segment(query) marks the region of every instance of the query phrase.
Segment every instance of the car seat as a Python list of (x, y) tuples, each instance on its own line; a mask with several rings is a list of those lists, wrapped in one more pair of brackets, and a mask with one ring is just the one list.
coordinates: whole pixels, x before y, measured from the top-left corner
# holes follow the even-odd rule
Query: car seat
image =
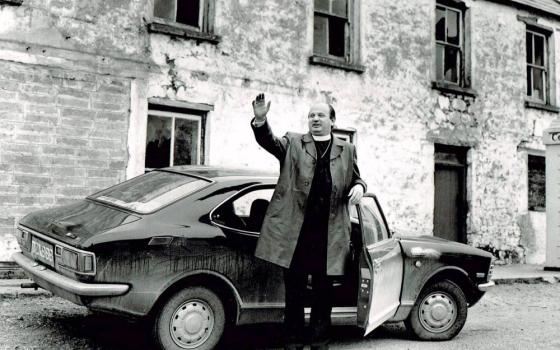
[(247, 230), (254, 232), (259, 232), (262, 226), (264, 219), (269, 203), (269, 201), (262, 199), (256, 199), (251, 203), (250, 214), (247, 223)]

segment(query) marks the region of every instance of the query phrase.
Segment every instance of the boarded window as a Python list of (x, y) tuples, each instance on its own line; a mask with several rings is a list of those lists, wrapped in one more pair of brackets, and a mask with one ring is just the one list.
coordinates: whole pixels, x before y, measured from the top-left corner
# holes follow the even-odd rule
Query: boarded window
[(540, 211), (545, 211), (546, 188), (545, 183), (545, 157), (541, 156), (528, 155), (528, 206), (529, 210)]
[(463, 85), (464, 77), (464, 25), (464, 9), (457, 8), (440, 3), (436, 4), (436, 25), (435, 29), (436, 49), (436, 80), (442, 81), (459, 85)]
[(339, 57), (340, 58), (347, 58), (348, 48), (350, 44), (349, 37), (349, 2), (352, 0), (315, 0), (314, 17), (314, 53), (319, 55)]
[(544, 103), (549, 103), (548, 96), (548, 60), (547, 37), (541, 33), (527, 29), (526, 36), (526, 50), (527, 72), (527, 96)]
[(203, 29), (205, 1), (201, 0), (154, 0), (154, 16), (160, 18), (194, 27), (200, 30)]
[(201, 163), (202, 144), (202, 117), (198, 115), (157, 110), (151, 109), (148, 114), (145, 165), (146, 168), (159, 168), (177, 165), (195, 165)]

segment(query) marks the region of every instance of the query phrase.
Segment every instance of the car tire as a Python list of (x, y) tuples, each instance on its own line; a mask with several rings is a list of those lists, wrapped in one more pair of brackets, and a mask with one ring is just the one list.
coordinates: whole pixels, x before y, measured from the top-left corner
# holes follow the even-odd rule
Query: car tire
[(461, 330), (466, 322), (468, 307), (465, 295), (459, 286), (453, 282), (448, 280), (443, 280), (427, 286), (421, 292), (414, 305), (409, 316), (405, 321), (405, 325), (408, 331), (412, 333), (418, 338), (424, 340), (448, 340), (454, 338)]
[(225, 326), (225, 312), (223, 303), (214, 292), (204, 287), (190, 287), (179, 291), (168, 299), (156, 315), (154, 323), (154, 342), (160, 349), (171, 350), (182, 350), (186, 349), (207, 350), (213, 349), (221, 339)]

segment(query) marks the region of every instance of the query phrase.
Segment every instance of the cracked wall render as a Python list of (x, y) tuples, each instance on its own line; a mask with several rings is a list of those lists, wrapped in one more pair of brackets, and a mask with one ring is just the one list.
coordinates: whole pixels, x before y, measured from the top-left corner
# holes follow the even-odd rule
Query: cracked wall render
[[(31, 1), (19, 9), (0, 10), (0, 17), (10, 24), (0, 29), (0, 44), (16, 52), (13, 43), (1, 40), (8, 39), (30, 44), (29, 56), (48, 65), (65, 65), (58, 60), (70, 60), (77, 69), (127, 77), (145, 85), (139, 88), (142, 99), (154, 97), (214, 105), (208, 116), (206, 156), (209, 164), (274, 169), (278, 167), (276, 160), (255, 144), (249, 125), (252, 111), (249, 102), (262, 90), (272, 102), (270, 122), (278, 136), (289, 130), (305, 132), (308, 107), (316, 99), (329, 99), (337, 109), (337, 126), (356, 128), (359, 165), (371, 191), (378, 195), (394, 232), (416, 235), (431, 234), (433, 228), (434, 168), (434, 143), (468, 146), (468, 205), (467, 230), (469, 243), (493, 251), (505, 261), (523, 260), (532, 248), (524, 234), (538, 236), (539, 223), (529, 215), (529, 226), (519, 219), (527, 216), (526, 153), (530, 150), (542, 150), (541, 133), (555, 115), (548, 112), (525, 108), (525, 24), (517, 20), (517, 14), (528, 15), (522, 11), (492, 2), (466, 1), (471, 11), (472, 86), (478, 94), (475, 98), (440, 92), (429, 86), (434, 77), (433, 50), (434, 0), (361, 2), (361, 63), (367, 68), (363, 74), (308, 64), (308, 57), (312, 52), (313, 10), (311, 1), (216, 1), (215, 32), (223, 38), (218, 45), (145, 32), (145, 22), (150, 20), (150, 1), (122, 0), (116, 2), (53, 0), (47, 2)], [(133, 129), (128, 131), (130, 149), (128, 174), (141, 174), (145, 139), (144, 116), (134, 115)], [(539, 23), (555, 28), (559, 22), (540, 17)], [(5, 228), (14, 225), (11, 216), (0, 222)], [(46, 43), (63, 51), (59, 52), (40, 46)], [(146, 111), (141, 100), (133, 110)]]

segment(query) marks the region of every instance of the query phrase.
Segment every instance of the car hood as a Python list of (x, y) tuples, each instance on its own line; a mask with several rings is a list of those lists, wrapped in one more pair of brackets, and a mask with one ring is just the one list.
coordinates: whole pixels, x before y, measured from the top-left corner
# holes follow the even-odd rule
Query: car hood
[(28, 214), (19, 221), (21, 225), (76, 247), (80, 247), (81, 243), (98, 234), (118, 226), (138, 220), (139, 217), (128, 212), (105, 205), (89, 200), (82, 200), (73, 204), (41, 210)]
[(492, 254), (483, 250), (473, 247), (469, 245), (444, 239), (442, 238), (427, 235), (417, 236), (408, 236), (396, 235), (394, 236), (400, 240), (408, 246), (424, 246), (437, 247), (435, 246), (446, 247), (441, 249), (442, 251), (446, 251), (466, 254), (484, 256), (490, 258), (492, 257)]

